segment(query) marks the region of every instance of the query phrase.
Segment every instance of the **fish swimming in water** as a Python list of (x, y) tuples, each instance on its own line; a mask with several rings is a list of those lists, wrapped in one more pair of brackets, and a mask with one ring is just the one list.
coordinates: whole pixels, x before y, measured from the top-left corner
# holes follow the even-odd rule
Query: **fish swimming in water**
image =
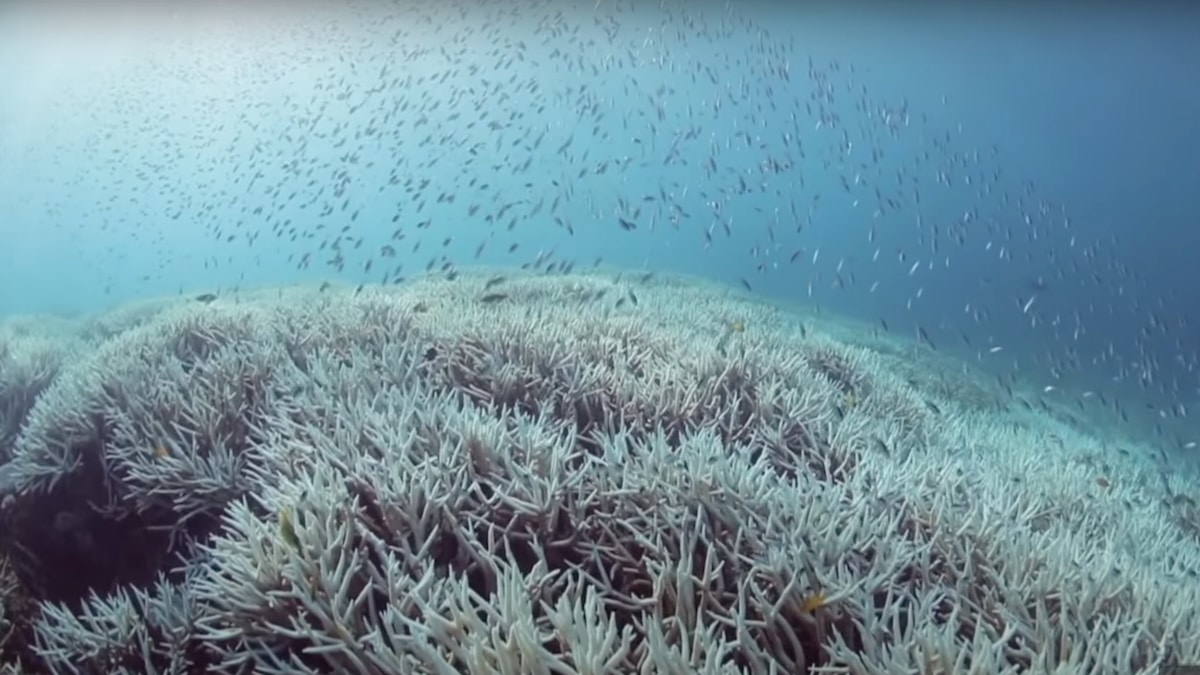
[(726, 356), (726, 347), (731, 337), (736, 333), (744, 333), (746, 329), (746, 325), (744, 321), (740, 320), (733, 320), (725, 323), (725, 330), (717, 342), (716, 349), (722, 356)]

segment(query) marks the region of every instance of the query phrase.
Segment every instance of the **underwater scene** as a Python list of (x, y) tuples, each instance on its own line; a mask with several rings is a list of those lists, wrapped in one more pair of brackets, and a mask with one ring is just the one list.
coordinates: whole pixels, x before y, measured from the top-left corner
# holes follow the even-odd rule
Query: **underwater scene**
[(354, 0), (324, 3), (8, 3), (0, 14), (0, 674), (822, 674), (1185, 673), (1200, 665), (1200, 435), (1196, 427), (1200, 144), (1198, 12), (1166, 6), (695, 2), (680, 0)]

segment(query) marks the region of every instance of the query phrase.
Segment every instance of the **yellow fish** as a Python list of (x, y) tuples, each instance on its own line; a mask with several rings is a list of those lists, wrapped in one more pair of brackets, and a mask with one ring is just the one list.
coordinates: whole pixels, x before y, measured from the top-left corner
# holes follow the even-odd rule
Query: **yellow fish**
[(285, 542), (297, 550), (301, 549), (301, 543), (296, 532), (291, 508), (283, 508), (279, 514), (279, 528), (280, 534)]
[(806, 598), (801, 609), (807, 613), (812, 613), (828, 604), (828, 596), (822, 592), (818, 592)]
[(717, 350), (723, 357), (726, 353), (725, 349), (731, 337), (736, 333), (741, 333), (745, 332), (746, 326), (744, 321), (739, 320), (725, 321), (725, 330), (718, 340), (716, 347)]

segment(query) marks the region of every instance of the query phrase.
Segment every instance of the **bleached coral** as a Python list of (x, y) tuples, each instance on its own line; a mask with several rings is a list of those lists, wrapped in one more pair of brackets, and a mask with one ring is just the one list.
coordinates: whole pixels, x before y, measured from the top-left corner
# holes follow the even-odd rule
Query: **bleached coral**
[(0, 461), (7, 461), (22, 424), (38, 399), (57, 377), (65, 362), (75, 354), (79, 346), (72, 340), (56, 340), (42, 335), (32, 336), (4, 335), (12, 331), (0, 331)]
[[(1200, 567), (1200, 546), (1180, 536), (1158, 504), (1153, 481), (1096, 480), (1095, 442), (1052, 421), (1016, 427), (922, 390), (886, 369), (887, 360), (867, 347), (844, 345), (758, 305), (647, 277), (520, 277), (492, 283), (505, 297), (478, 303), (485, 280), (465, 274), (453, 281), (430, 277), (410, 286), (341, 294), (266, 295), (239, 306), (216, 303), (174, 311), (111, 338), (91, 358), (66, 369), (33, 406), (18, 448), (26, 508), (81, 509), (64, 485), (102, 487), (97, 518), (149, 518), (172, 537), (148, 540), (140, 530), (117, 529), (106, 546), (150, 547), (151, 577), (115, 565), (78, 609), (47, 600), (36, 628), (37, 654), (54, 671), (98, 672), (431, 673), (980, 672), (1155, 672), (1164, 662), (1200, 658), (1197, 587), (1168, 585)], [(715, 346), (730, 316), (747, 325), (725, 356)], [(49, 550), (31, 539), (32, 555)]]

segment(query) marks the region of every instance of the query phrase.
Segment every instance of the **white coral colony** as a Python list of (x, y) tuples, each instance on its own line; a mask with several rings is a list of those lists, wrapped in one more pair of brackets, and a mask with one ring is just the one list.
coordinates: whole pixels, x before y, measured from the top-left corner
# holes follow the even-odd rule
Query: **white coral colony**
[[(632, 280), (599, 273), (560, 277), (509, 275), (503, 302), (479, 303), (491, 275), (465, 273), (365, 291), (297, 288), (111, 316), (102, 335), (61, 352), (21, 339), (10, 372), (57, 372), (28, 412), (5, 474), (22, 508), (70, 510), (72, 492), (100, 497), (89, 517), (125, 523), (87, 553), (121, 582), (75, 607), (47, 601), (36, 624), (37, 653), (61, 671), (83, 662), (91, 672), (179, 672), (185, 662), (219, 673), (447, 673), (800, 672), (819, 666), (862, 672), (966, 672), (1004, 672), (1051, 663), (1144, 673), (1163, 655), (1161, 641), (1196, 627), (1196, 584), (1164, 588), (1161, 575), (1196, 573), (1195, 543), (1175, 537), (1169, 520), (1144, 515), (1131, 529), (1128, 506), (1146, 488), (1109, 470), (1111, 485), (1074, 455), (1039, 452), (1052, 442), (1088, 454), (1095, 441), (1060, 424), (1029, 418), (1022, 428), (994, 420), (1004, 392), (929, 363), (916, 371), (883, 344), (848, 346), (808, 316), (801, 332), (785, 314), (678, 277)], [(106, 550), (117, 543), (159, 564), (159, 577), (137, 576)], [(716, 348), (732, 315), (742, 324), (723, 355)], [(641, 302), (614, 314), (613, 302), (635, 288)]]

